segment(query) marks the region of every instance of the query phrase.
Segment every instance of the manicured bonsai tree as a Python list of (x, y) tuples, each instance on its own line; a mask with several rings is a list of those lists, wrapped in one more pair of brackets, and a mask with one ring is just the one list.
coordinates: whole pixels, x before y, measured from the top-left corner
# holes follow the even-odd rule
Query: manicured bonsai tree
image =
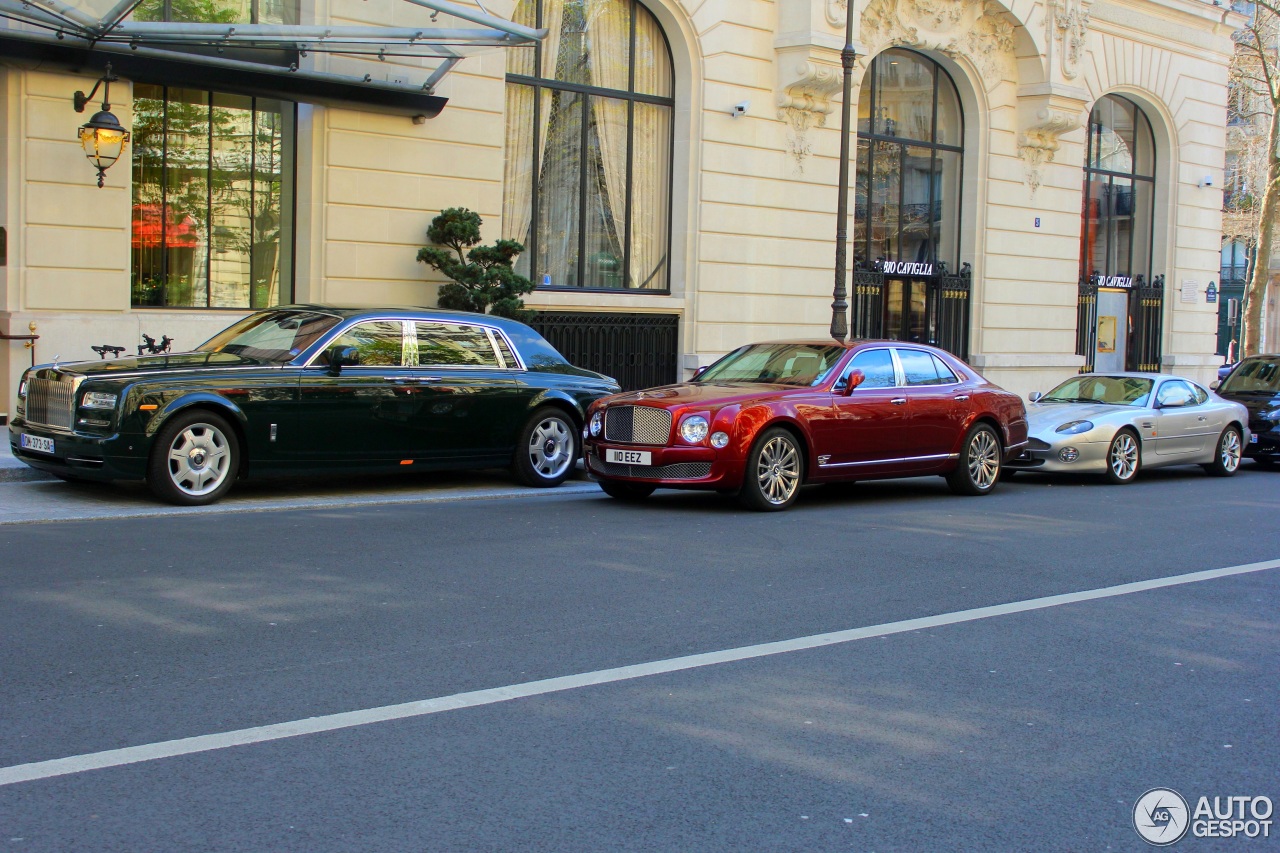
[(533, 282), (513, 271), (513, 261), (525, 249), (521, 243), (511, 240), (500, 240), (492, 246), (480, 246), (482, 218), (476, 213), (466, 208), (448, 208), (433, 219), (427, 231), (428, 240), (437, 245), (420, 248), (416, 259), (443, 273), (452, 281), (441, 286), (438, 301), (439, 307), (508, 317), (519, 320), (529, 320), (536, 312), (525, 308), (521, 296), (534, 290)]

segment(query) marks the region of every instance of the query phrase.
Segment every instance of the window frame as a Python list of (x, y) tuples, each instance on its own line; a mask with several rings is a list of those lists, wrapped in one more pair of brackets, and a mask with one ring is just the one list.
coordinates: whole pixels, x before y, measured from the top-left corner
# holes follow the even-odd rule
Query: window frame
[[(1150, 280), (1154, 267), (1156, 178), (1159, 170), (1158, 151), (1155, 145), (1154, 126), (1138, 102), (1117, 93), (1107, 93), (1095, 102), (1086, 121), (1086, 143), (1084, 155), (1081, 218), (1081, 241), (1079, 255), (1080, 278), (1088, 281), (1096, 275), (1102, 282), (1115, 275)], [(1130, 236), (1127, 259), (1123, 265), (1125, 271), (1110, 268), (1112, 229), (1108, 228), (1106, 234), (1107, 245), (1103, 252), (1101, 268), (1094, 270), (1086, 267), (1098, 265), (1096, 256), (1092, 265), (1087, 263), (1090, 250), (1089, 221), (1092, 183), (1095, 177), (1108, 188), (1114, 188), (1116, 179), (1130, 180), (1134, 204), (1130, 214)], [(1134, 143), (1130, 155), (1130, 172), (1108, 170), (1094, 166), (1095, 146), (1100, 138), (1103, 125), (1093, 120), (1099, 106), (1108, 99), (1121, 101), (1134, 112)], [(1149, 186), (1149, 203), (1145, 212), (1147, 221), (1146, 270), (1134, 270), (1135, 241), (1132, 236), (1138, 232), (1137, 186), (1140, 180)], [(1150, 143), (1150, 175), (1139, 173), (1140, 149), (1144, 143)], [(1146, 135), (1139, 133), (1139, 118)], [(1106, 193), (1115, 199), (1114, 189)]]

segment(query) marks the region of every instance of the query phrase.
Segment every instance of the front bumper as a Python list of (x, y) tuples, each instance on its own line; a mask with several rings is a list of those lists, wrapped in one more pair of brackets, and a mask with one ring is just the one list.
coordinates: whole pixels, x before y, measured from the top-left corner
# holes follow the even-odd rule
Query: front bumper
[[(24, 419), (18, 418), (9, 423), (9, 447), (14, 457), (34, 468), (58, 475), (97, 480), (144, 480), (147, 458), (145, 441), (141, 437), (116, 434), (102, 436), (56, 430), (27, 424)], [(53, 440), (55, 452), (51, 454), (23, 448), (20, 437), (24, 434)]]
[(1250, 435), (1245, 439), (1244, 454), (1246, 458), (1280, 460), (1280, 424), (1256, 421), (1250, 424)]
[[(1040, 437), (1033, 437), (1021, 453), (1004, 463), (1009, 470), (1037, 471), (1059, 473), (1101, 473), (1106, 471), (1109, 441), (1084, 442), (1070, 440), (1073, 436), (1055, 436), (1054, 441), (1047, 441)], [(1066, 448), (1074, 448), (1078, 454), (1072, 462), (1064, 461), (1061, 454)]]
[[(589, 438), (584, 444), (584, 461), (588, 472), (595, 478), (653, 484), (674, 488), (701, 489), (740, 488), (742, 480), (742, 462), (731, 457), (727, 451), (700, 446), (677, 447), (622, 444)], [(650, 452), (652, 464), (647, 466), (609, 462), (605, 459), (607, 450)]]

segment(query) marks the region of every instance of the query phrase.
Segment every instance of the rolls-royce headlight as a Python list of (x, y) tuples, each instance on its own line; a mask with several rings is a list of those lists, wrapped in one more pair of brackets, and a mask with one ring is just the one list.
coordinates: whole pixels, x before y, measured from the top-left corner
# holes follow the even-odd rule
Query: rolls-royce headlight
[(590, 433), (592, 437), (597, 437), (601, 434), (603, 426), (603, 413), (597, 410), (590, 419), (589, 426)]
[(18, 398), (25, 398), (27, 395), (27, 381), (25, 377), (20, 382), (17, 393)]
[(706, 438), (709, 428), (708, 420), (698, 414), (685, 419), (681, 422), (679, 431), (682, 438), (690, 444), (699, 444)]
[(1075, 420), (1063, 424), (1056, 428), (1055, 433), (1070, 435), (1080, 434), (1092, 430), (1094, 426), (1093, 422), (1086, 420)]
[(83, 408), (94, 409), (114, 409), (117, 403), (118, 397), (116, 393), (88, 391), (84, 394), (81, 404)]

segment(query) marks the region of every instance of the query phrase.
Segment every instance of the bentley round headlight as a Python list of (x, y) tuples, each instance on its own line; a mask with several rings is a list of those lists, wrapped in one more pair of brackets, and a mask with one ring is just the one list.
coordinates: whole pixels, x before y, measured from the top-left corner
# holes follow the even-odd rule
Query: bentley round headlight
[(602, 432), (603, 417), (602, 412), (598, 411), (591, 416), (589, 425), (590, 435), (597, 438)]
[(685, 419), (681, 422), (679, 432), (684, 441), (693, 444), (701, 443), (707, 436), (709, 425), (707, 419), (701, 416), (695, 415)]
[(729, 436), (726, 432), (717, 431), (711, 435), (710, 442), (712, 446), (718, 449), (723, 448), (729, 443)]
[(1073, 435), (1091, 431), (1094, 427), (1093, 422), (1086, 420), (1075, 420), (1063, 424), (1056, 428), (1055, 432), (1061, 434)]

